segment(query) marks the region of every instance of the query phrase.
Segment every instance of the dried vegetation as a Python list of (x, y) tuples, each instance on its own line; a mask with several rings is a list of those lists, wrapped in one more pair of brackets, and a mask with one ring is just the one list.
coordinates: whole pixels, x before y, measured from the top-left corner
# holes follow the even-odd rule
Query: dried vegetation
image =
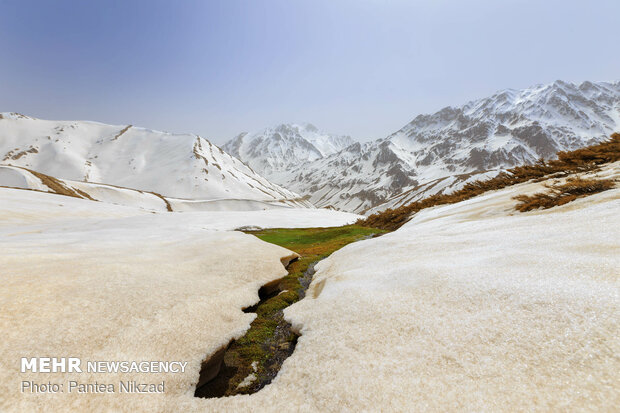
[(585, 179), (578, 177), (567, 179), (565, 183), (558, 183), (546, 185), (547, 191), (536, 193), (533, 195), (519, 195), (513, 198), (520, 202), (516, 205), (515, 209), (521, 212), (525, 212), (541, 208), (546, 209), (566, 204), (578, 198), (587, 196), (614, 188), (615, 182), (610, 179), (597, 179), (593, 178)]

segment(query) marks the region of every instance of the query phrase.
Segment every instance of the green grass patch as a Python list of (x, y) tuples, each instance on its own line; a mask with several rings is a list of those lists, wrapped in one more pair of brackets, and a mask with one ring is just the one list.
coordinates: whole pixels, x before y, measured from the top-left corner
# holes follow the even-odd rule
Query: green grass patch
[(327, 228), (284, 229), (270, 229), (248, 232), (264, 241), (272, 243), (297, 252), (302, 255), (307, 248), (310, 248), (312, 252), (318, 251), (330, 253), (347, 244), (373, 234), (382, 233), (386, 231), (355, 225), (350, 225), (341, 227)]

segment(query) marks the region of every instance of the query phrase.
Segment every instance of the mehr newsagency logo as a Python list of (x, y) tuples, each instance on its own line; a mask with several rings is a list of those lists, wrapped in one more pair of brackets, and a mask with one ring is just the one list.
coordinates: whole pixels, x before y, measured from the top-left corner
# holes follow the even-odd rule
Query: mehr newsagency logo
[[(20, 373), (84, 373), (113, 374), (117, 373), (130, 374), (171, 374), (184, 373), (188, 361), (131, 361), (127, 360), (119, 361), (83, 361), (77, 357), (21, 357)], [(165, 393), (165, 381), (154, 383), (145, 383), (132, 380), (125, 380), (114, 383), (91, 382), (85, 383), (74, 380), (41, 383), (31, 380), (21, 382), (21, 393), (28, 393), (161, 393)]]

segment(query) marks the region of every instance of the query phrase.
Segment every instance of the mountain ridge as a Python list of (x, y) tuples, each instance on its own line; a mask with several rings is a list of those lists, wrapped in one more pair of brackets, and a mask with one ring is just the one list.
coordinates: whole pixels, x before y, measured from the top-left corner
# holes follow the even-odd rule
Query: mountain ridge
[(197, 135), (167, 133), (130, 125), (112, 125), (88, 121), (54, 121), (38, 119), (11, 112), (0, 113), (0, 165), (11, 165), (31, 169), (53, 177), (76, 181), (99, 183), (158, 193), (173, 198), (210, 200), (219, 199), (246, 199), (260, 201), (282, 201), (294, 199), (298, 206), (312, 207), (310, 203), (301, 200), (299, 195), (272, 183), (254, 172), (246, 165), (206, 139)]
[[(331, 207), (353, 212), (373, 212), (390, 207), (395, 207), (422, 197), (457, 189), (469, 181), (496, 174), (507, 168), (521, 164), (534, 162), (540, 158), (553, 158), (558, 151), (575, 149), (604, 139), (620, 128), (620, 81), (608, 82), (584, 82), (576, 84), (559, 80), (549, 84), (543, 84), (520, 90), (510, 89), (501, 90), (487, 97), (470, 101), (460, 106), (446, 106), (433, 114), (419, 114), (399, 130), (383, 138), (364, 143), (354, 143), (335, 153), (300, 164), (285, 173), (271, 175), (271, 179), (284, 187), (307, 196), (317, 207)], [(259, 162), (240, 154), (240, 159), (246, 162)]]

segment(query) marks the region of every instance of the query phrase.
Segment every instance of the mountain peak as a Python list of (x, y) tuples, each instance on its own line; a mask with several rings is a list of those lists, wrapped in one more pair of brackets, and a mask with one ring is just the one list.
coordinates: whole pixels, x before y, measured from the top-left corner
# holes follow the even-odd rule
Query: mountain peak
[(307, 162), (311, 162), (325, 157), (335, 153), (350, 145), (353, 141), (350, 137), (323, 132), (311, 123), (283, 123), (253, 132), (240, 134), (225, 144), (223, 148), (232, 155), (240, 159), (249, 165), (255, 170), (268, 177), (276, 176)]

